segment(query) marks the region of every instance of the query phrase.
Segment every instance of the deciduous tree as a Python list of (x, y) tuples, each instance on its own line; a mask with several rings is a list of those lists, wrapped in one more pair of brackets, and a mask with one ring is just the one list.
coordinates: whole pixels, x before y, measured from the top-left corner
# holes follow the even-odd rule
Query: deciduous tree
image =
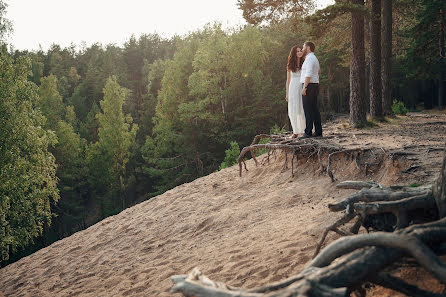
[(54, 133), (44, 129), (45, 118), (36, 106), (39, 100), (36, 85), (27, 79), (30, 71), (30, 61), (22, 56), (15, 61), (8, 54), (4, 45), (0, 45), (0, 104), (0, 133), (1, 137), (0, 150), (0, 261), (7, 260), (9, 255), (31, 243), (37, 236), (41, 235), (44, 227), (51, 223), (51, 217), (50, 202), (56, 202), (59, 197), (57, 186), (55, 157), (47, 150), (57, 142)]
[(39, 88), (39, 93), (40, 97), (39, 106), (43, 113), (46, 118), (46, 127), (54, 131), (56, 130), (58, 122), (61, 120), (65, 112), (65, 108), (63, 104), (62, 97), (59, 93), (57, 84), (58, 82), (56, 75), (50, 75), (50, 76), (42, 78), (40, 87)]

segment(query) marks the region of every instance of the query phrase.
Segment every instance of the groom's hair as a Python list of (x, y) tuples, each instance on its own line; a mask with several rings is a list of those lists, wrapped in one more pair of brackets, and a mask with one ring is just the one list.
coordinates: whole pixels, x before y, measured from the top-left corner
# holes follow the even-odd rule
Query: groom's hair
[(309, 46), (312, 53), (313, 51), (314, 53), (315, 47), (314, 43), (311, 42), (311, 41), (308, 41), (304, 43), (305, 46)]

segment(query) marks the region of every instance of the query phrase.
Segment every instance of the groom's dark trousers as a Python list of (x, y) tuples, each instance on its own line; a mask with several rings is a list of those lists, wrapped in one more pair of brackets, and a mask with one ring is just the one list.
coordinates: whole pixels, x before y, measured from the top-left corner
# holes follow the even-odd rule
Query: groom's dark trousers
[(322, 131), (321, 118), (319, 110), (317, 106), (317, 98), (319, 91), (319, 83), (311, 83), (307, 86), (306, 95), (302, 96), (304, 112), (306, 119), (306, 126), (305, 133), (310, 136), (312, 136), (313, 124), (315, 128), (315, 136), (318, 136), (322, 135)]

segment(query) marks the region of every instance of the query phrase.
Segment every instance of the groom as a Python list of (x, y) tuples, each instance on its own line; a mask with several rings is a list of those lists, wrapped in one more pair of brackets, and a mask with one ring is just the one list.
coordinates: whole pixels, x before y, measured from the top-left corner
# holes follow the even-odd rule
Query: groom
[[(315, 136), (314, 137), (322, 136), (321, 116), (317, 106), (317, 98), (319, 91), (319, 79), (320, 69), (319, 62), (314, 53), (315, 47), (314, 43), (308, 41), (304, 43), (302, 51), (306, 54), (305, 60), (302, 66), (302, 71), (300, 81), (303, 85), (302, 94), (303, 107), (306, 120), (306, 126), (304, 138)], [(315, 133), (312, 133), (314, 123)]]

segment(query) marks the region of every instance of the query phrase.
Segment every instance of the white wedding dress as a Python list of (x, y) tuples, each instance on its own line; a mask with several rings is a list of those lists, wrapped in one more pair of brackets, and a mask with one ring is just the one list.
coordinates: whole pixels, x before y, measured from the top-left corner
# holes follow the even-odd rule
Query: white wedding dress
[(301, 70), (297, 70), (297, 72), (290, 71), (290, 79), (288, 97), (288, 113), (291, 123), (293, 131), (293, 134), (303, 134), (306, 127), (305, 117), (302, 100), (302, 85), (300, 82)]

